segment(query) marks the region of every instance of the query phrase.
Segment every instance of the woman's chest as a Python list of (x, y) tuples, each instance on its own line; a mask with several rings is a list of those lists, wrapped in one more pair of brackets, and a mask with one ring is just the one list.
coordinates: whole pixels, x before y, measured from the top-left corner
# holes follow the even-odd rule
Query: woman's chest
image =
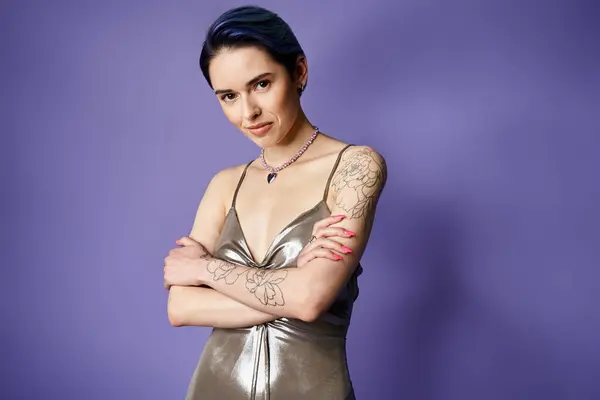
[(315, 223), (329, 215), (329, 209), (324, 201), (320, 201), (312, 207), (293, 217), (270, 238), (263, 240), (259, 247), (250, 238), (264, 236), (264, 228), (257, 224), (255, 230), (247, 230), (240, 222), (239, 214), (236, 209), (232, 207), (227, 215), (225, 224), (216, 245), (214, 253), (215, 257), (250, 266), (259, 266), (271, 268), (295, 266), (295, 260), (300, 252), (306, 245), (311, 237)]

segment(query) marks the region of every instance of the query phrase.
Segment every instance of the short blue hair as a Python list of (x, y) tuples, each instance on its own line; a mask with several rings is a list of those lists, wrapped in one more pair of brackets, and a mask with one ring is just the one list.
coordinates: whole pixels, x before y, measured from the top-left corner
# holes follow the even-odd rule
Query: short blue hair
[(275, 13), (264, 8), (256, 6), (243, 6), (231, 9), (222, 14), (209, 28), (202, 48), (199, 60), (200, 68), (208, 84), (212, 89), (212, 83), (208, 71), (211, 60), (224, 48), (258, 47), (267, 52), (272, 58), (286, 69), (293, 80), (298, 56), (304, 56), (304, 52), (292, 30), (286, 22)]

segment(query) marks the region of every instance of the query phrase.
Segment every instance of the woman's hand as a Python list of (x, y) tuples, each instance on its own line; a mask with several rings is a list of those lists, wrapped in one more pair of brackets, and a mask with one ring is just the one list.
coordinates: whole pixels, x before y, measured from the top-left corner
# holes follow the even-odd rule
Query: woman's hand
[(175, 248), (169, 251), (169, 255), (164, 260), (164, 286), (168, 289), (171, 285), (184, 286), (198, 286), (201, 268), (203, 259), (210, 256), (207, 250), (201, 244), (186, 236), (176, 241), (177, 244), (184, 247)]
[(301, 267), (305, 265), (314, 258), (326, 258), (334, 260), (342, 260), (341, 254), (351, 253), (353, 251), (331, 238), (334, 237), (340, 237), (349, 238), (355, 236), (354, 232), (352, 232), (340, 227), (333, 227), (331, 226), (341, 221), (346, 216), (329, 216), (316, 223), (313, 228), (313, 235), (309, 243), (299, 254), (297, 261), (297, 267)]

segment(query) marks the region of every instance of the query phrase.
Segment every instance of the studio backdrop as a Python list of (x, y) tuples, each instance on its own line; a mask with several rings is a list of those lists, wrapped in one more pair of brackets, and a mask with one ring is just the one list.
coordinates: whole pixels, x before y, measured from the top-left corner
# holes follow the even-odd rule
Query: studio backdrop
[[(311, 122), (342, 141), (374, 147), (387, 159), (389, 175), (359, 280), (360, 292), (347, 341), (349, 367), (359, 400), (431, 400), (600, 399), (600, 315), (596, 307), (600, 284), (600, 214), (598, 114), (599, 97), (598, 7), (590, 1), (382, 1), (309, 1), (259, 1), (288, 21), (306, 52), (310, 75), (302, 103)], [(176, 239), (189, 233), (199, 201), (211, 177), (221, 169), (251, 160), (259, 150), (227, 121), (197, 66), (206, 27), (224, 10), (243, 4), (238, 1), (3, 1), (0, 12), (2, 231), (1, 372), (0, 399), (79, 399), (83, 400), (182, 399), (210, 329), (170, 326), (166, 311), (167, 292), (163, 287), (163, 260)]]

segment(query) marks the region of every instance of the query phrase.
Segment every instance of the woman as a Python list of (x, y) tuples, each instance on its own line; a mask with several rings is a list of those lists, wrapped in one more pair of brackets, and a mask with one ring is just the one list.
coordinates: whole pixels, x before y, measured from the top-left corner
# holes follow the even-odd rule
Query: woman
[(170, 289), (168, 311), (171, 323), (176, 326), (214, 326), (191, 380), (186, 398), (207, 400), (266, 399), (354, 399), (353, 389), (346, 362), (345, 337), (350, 321), (353, 302), (358, 295), (357, 278), (362, 270), (359, 261), (365, 249), (373, 222), (377, 202), (386, 181), (385, 160), (370, 147), (349, 145), (322, 133), (309, 122), (300, 105), (300, 97), (306, 86), (308, 71), (305, 55), (288, 25), (274, 13), (259, 7), (239, 7), (224, 13), (210, 26), (200, 57), (201, 69), (229, 121), (261, 149), (260, 155), (249, 163), (223, 170), (211, 180), (200, 203), (190, 236), (180, 238), (165, 260), (165, 286)]

